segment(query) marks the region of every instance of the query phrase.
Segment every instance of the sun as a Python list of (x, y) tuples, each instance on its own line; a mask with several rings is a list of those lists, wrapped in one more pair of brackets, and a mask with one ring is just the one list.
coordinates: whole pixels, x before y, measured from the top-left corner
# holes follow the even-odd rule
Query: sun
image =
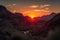
[(35, 16), (33, 15), (29, 16), (32, 18), (35, 18)]
[(37, 17), (33, 14), (29, 14), (29, 17), (33, 19), (33, 18)]

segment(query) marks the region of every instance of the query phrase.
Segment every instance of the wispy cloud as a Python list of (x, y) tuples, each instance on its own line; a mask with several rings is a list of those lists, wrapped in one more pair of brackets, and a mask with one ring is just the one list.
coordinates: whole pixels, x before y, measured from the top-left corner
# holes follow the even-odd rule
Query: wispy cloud
[(40, 5), (30, 5), (29, 8), (34, 8), (45, 9), (50, 9), (48, 8), (52, 5), (48, 4), (42, 4)]
[(45, 5), (40, 5), (40, 8), (50, 7), (52, 5), (48, 4), (43, 4)]
[(32, 8), (38, 8), (40, 6), (36, 5), (32, 5), (28, 7)]
[(39, 10), (35, 10), (33, 11), (40, 12), (51, 12), (48, 10), (43, 9)]
[(8, 7), (12, 7), (17, 5), (15, 4), (10, 4), (6, 5)]

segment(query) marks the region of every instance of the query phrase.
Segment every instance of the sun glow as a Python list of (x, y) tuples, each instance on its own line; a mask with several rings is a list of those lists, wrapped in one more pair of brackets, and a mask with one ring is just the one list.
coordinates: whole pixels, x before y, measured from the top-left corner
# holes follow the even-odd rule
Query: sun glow
[(34, 18), (37, 16), (32, 13), (28, 15), (29, 17), (33, 19)]
[(34, 15), (30, 15), (31, 19), (32, 18), (36, 17)]

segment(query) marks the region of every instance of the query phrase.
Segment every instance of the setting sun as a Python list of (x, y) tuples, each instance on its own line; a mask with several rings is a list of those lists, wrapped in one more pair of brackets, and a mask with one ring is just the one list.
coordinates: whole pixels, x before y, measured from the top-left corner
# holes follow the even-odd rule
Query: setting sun
[(31, 12), (28, 16), (33, 19), (34, 18), (37, 16), (32, 13)]
[(32, 18), (36, 17), (34, 15), (30, 15), (31, 19)]

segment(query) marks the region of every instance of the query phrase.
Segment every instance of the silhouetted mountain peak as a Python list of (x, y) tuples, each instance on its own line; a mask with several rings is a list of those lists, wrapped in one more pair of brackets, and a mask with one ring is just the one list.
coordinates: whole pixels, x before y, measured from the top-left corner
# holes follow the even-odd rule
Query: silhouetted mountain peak
[(0, 5), (0, 10), (6, 10), (6, 8), (4, 6)]
[(41, 17), (40, 20), (43, 20), (48, 21), (53, 18), (56, 14), (54, 13), (49, 14), (51, 15), (46, 15)]

